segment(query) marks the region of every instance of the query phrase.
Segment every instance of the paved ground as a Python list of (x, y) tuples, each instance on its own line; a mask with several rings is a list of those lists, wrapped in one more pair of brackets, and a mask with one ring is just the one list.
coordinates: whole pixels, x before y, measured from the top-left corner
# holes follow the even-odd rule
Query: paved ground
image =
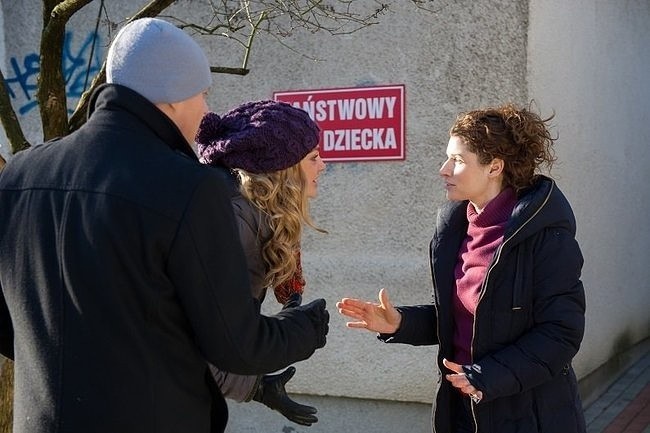
[[(431, 433), (430, 419), (431, 405), (422, 403), (412, 403), (335, 398), (300, 395), (296, 398), (301, 403), (317, 407), (319, 422), (310, 427), (304, 427), (291, 423), (275, 412), (263, 407), (258, 403), (229, 403), (230, 417), (226, 433), (255, 433), (259, 432), (306, 433), (358, 432), (371, 433), (403, 432)], [(587, 433), (650, 433), (650, 345), (645, 345), (635, 356), (636, 361), (608, 388), (592, 401), (585, 410), (585, 416), (587, 423)]]
[(596, 400), (586, 409), (585, 414), (588, 433), (650, 433), (650, 353), (649, 351), (634, 364)]

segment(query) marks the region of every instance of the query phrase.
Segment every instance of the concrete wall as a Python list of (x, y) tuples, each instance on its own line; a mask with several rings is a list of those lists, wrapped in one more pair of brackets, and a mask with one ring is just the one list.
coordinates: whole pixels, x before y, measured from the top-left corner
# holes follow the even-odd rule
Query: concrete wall
[[(10, 94), (14, 109), (25, 131), (26, 139), (37, 143), (42, 137), (38, 109), (35, 104), (36, 83), (38, 68), (38, 55), (42, 23), (40, 2), (34, 0), (21, 3), (4, 0), (0, 0), (3, 17), (2, 26), (4, 41), (4, 55), (0, 60), (0, 64), (3, 68), (3, 72)], [(6, 159), (9, 155), (9, 146), (4, 133), (0, 137), (0, 153)]]
[[(554, 112), (560, 162), (553, 171), (577, 213), (579, 237), (585, 256), (584, 278), (589, 304), (587, 336), (575, 364), (580, 377), (589, 374), (617, 352), (650, 335), (647, 255), (650, 233), (641, 220), (650, 212), (648, 187), (643, 178), (650, 163), (648, 119), (650, 90), (647, 77), (650, 55), (649, 4), (644, 0), (577, 0), (571, 4), (558, 0), (444, 0), (434, 2), (435, 13), (420, 12), (407, 2), (398, 2), (376, 25), (355, 34), (337, 37), (298, 32), (286, 41), (295, 51), (288, 50), (271, 38), (261, 36), (252, 53), (249, 76), (216, 76), (209, 103), (217, 113), (248, 99), (270, 98), (274, 91), (398, 84), (406, 86), (406, 160), (387, 162), (330, 163), (320, 182), (320, 195), (311, 208), (315, 221), (330, 234), (307, 232), (302, 253), (308, 285), (305, 300), (323, 296), (331, 307), (343, 295), (374, 299), (380, 287), (387, 287), (395, 304), (429, 303), (430, 299), (428, 248), (437, 208), (445, 199), (437, 171), (444, 155), (448, 129), (457, 112), (488, 104), (535, 99), (543, 114)], [(231, 432), (259, 431), (298, 432), (359, 432), (430, 431), (430, 405), (436, 374), (434, 360), (437, 348), (384, 345), (368, 333), (348, 329), (333, 309), (328, 345), (302, 364), (289, 387), (303, 401), (317, 405), (321, 422), (308, 429), (292, 424), (258, 404), (232, 404)], [(38, 51), (40, 1), (26, 0), (20, 4), (0, 0), (5, 18), (6, 64)], [(238, 66), (242, 55), (223, 39), (197, 37), (215, 66)], [(90, 54), (77, 47), (93, 30), (98, 4), (91, 4), (74, 21), (73, 58), (88, 60)], [(117, 22), (145, 2), (107, 1), (108, 15)], [(200, 16), (204, 0), (196, 0), (175, 6), (168, 14), (189, 18)], [(35, 108), (22, 115), (32, 140), (39, 140)], [(105, 57), (109, 34), (101, 28), (99, 55)], [(264, 307), (270, 313), (279, 309), (272, 299)], [(29, 102), (17, 92), (16, 105), (23, 106)], [(369, 7), (376, 3), (364, 0), (359, 3)]]
[(647, 216), (650, 209), (650, 185), (646, 174), (650, 159), (650, 27), (650, 3), (646, 0), (578, 0), (573, 2), (532, 0), (530, 4), (528, 75), (528, 92), (542, 107), (555, 110), (559, 139), (557, 149), (560, 162), (556, 168), (557, 177), (574, 208), (578, 222), (578, 236), (585, 256), (584, 279), (588, 301), (587, 332), (575, 366), (582, 376), (593, 370), (624, 348), (650, 335), (650, 269), (648, 262), (650, 231), (647, 226)]

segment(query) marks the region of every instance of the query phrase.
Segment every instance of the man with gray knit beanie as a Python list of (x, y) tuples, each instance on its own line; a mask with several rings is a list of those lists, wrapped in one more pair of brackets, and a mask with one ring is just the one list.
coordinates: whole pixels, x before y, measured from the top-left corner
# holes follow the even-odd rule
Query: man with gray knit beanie
[(0, 174), (0, 353), (15, 360), (14, 433), (84, 432), (156, 433), (224, 431), (228, 408), (207, 372), (207, 361), (223, 370), (241, 374), (265, 374), (309, 357), (325, 344), (329, 317), (323, 298), (303, 306), (283, 309), (277, 316), (260, 316), (260, 305), (250, 294), (247, 269), (224, 179), (198, 161), (192, 148), (199, 123), (208, 109), (204, 96), (212, 81), (208, 60), (198, 44), (186, 33), (164, 20), (145, 18), (128, 23), (115, 37), (107, 57), (107, 82), (92, 94), (87, 123), (69, 136), (35, 146), (12, 157)]

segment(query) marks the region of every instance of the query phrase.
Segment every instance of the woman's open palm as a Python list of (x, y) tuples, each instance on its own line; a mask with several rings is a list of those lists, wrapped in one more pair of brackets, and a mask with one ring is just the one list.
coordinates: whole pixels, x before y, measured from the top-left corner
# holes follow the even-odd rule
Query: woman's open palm
[(382, 288), (379, 293), (379, 303), (370, 302), (351, 298), (344, 298), (336, 304), (340, 314), (355, 320), (347, 322), (346, 326), (352, 328), (362, 328), (370, 331), (389, 334), (395, 333), (399, 328), (401, 321), (401, 315), (390, 302), (387, 290)]

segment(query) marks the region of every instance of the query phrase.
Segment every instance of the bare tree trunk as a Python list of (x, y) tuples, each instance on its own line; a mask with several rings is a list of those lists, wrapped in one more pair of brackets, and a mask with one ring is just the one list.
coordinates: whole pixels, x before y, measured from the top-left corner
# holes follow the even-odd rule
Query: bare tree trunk
[(12, 429), (13, 405), (13, 376), (14, 372), (13, 366), (13, 362), (0, 356), (0, 433), (11, 433)]
[(43, 25), (40, 48), (40, 70), (36, 94), (41, 117), (44, 139), (46, 141), (55, 137), (64, 136), (69, 133), (66, 91), (62, 68), (63, 48), (66, 24), (75, 13), (93, 0), (86, 0), (62, 1), (56, 0), (43, 0)]

